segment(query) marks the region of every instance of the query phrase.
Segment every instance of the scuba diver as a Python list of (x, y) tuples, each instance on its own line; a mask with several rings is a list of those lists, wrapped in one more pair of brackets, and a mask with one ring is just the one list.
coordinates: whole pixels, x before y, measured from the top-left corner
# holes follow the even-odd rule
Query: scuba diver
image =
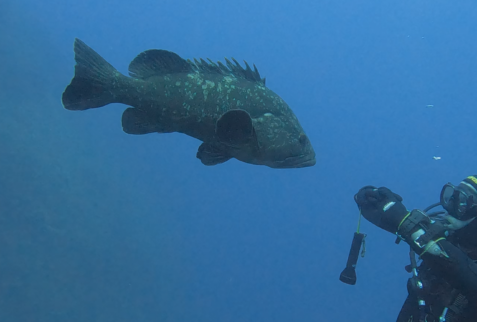
[[(397, 235), (396, 243), (402, 240), (410, 245), (411, 265), (406, 266), (406, 270), (413, 274), (408, 283), (408, 296), (397, 318), (397, 322), (443, 322), (477, 322), (477, 219), (477, 175), (466, 177), (457, 187), (448, 182), (442, 189), (439, 203), (434, 204), (422, 211), (417, 209), (410, 211), (403, 205), (401, 196), (384, 187), (379, 188), (368, 186), (362, 187), (354, 197), (362, 216), (375, 225), (387, 231)], [(354, 259), (351, 251), (347, 267), (340, 278), (345, 283), (354, 284), (356, 280), (354, 269), (357, 259), (357, 251)], [(359, 233), (359, 227), (352, 244), (359, 244), (365, 235)], [(351, 266), (354, 280), (350, 280), (345, 273)], [(428, 212), (438, 206), (442, 206), (444, 211)], [(416, 253), (422, 261), (417, 267)]]

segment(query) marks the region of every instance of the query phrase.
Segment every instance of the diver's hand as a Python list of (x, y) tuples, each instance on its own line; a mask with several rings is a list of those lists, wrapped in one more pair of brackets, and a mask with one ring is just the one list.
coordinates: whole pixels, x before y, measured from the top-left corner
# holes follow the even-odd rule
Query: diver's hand
[(354, 198), (362, 214), (368, 221), (385, 230), (392, 233), (397, 233), (400, 223), (409, 212), (402, 203), (402, 197), (385, 187), (378, 188), (371, 186), (365, 186), (358, 191)]

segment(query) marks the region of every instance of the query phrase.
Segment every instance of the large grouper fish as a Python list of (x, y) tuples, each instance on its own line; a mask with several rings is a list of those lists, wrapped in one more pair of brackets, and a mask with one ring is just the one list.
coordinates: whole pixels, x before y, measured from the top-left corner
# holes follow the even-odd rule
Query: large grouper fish
[(251, 164), (264, 165), (274, 168), (295, 168), (312, 166), (316, 163), (314, 150), (299, 121), (287, 104), (276, 94), (265, 86), (265, 79), (261, 78), (256, 66), (253, 71), (245, 61), (245, 69), (232, 57), (233, 63), (226, 58), (226, 66), (220, 62), (215, 63), (210, 60), (185, 60), (173, 52), (153, 49), (139, 54), (129, 65), (129, 77), (123, 75), (81, 40), (76, 39), (74, 45), (76, 65), (74, 77), (63, 93), (62, 100), (64, 107), (69, 110), (83, 110), (100, 107), (113, 103), (122, 103), (130, 106), (122, 114), (122, 126), (125, 133), (132, 134), (163, 133), (180, 132), (202, 141), (196, 156), (207, 166), (222, 163), (232, 158)]

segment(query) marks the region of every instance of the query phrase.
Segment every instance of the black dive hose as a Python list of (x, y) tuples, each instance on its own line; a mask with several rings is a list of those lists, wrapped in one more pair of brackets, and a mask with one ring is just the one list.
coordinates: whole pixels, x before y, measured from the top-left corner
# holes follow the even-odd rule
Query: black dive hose
[(419, 322), (426, 322), (426, 304), (423, 295), (424, 290), (423, 289), (423, 284), (418, 276), (417, 261), (416, 263), (415, 253), (411, 248), (409, 253), (410, 257), (412, 276), (409, 280), (417, 298), (419, 309), (420, 314), (419, 318)]

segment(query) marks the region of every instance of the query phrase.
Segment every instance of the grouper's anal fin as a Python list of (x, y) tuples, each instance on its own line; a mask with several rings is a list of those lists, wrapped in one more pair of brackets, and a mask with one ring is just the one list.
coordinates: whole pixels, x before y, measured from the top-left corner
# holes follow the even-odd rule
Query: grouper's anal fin
[(153, 49), (152, 50), (148, 50), (141, 53), (129, 64), (129, 76), (139, 79), (146, 79), (150, 77), (155, 76), (178, 73), (186, 73), (193, 72), (192, 66), (178, 55), (170, 51)]
[(128, 134), (134, 134), (138, 135), (152, 133), (157, 132), (161, 133), (172, 132), (164, 128), (159, 122), (160, 118), (158, 115), (154, 114), (154, 111), (146, 110), (137, 108), (129, 107), (123, 112), (122, 119), (122, 123), (123, 131)]
[(226, 154), (221, 150), (209, 144), (203, 143), (199, 146), (199, 148), (196, 157), (201, 160), (201, 162), (205, 165), (210, 166), (218, 164), (223, 163), (231, 159), (231, 156), (230, 156)]

